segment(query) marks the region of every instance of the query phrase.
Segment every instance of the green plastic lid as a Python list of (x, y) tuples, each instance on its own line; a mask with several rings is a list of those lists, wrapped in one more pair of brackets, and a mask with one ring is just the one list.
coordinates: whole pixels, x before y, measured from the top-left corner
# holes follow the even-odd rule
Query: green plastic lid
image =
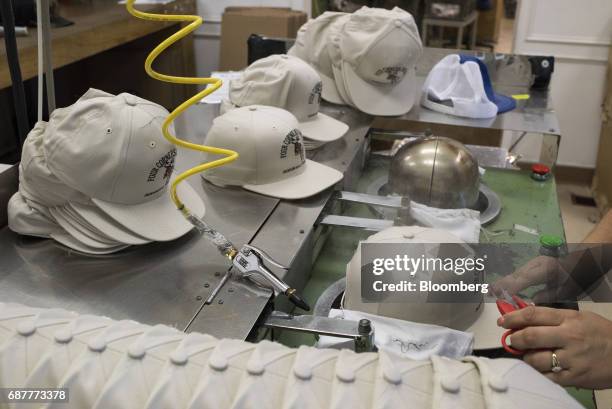
[(560, 237), (553, 235), (541, 235), (540, 238), (540, 244), (545, 247), (552, 248), (556, 248), (561, 247), (564, 243), (564, 242)]

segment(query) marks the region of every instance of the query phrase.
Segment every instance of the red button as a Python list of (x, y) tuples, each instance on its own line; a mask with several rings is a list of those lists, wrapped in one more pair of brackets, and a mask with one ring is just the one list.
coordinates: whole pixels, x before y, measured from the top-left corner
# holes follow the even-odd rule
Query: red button
[(535, 164), (533, 165), (532, 166), (532, 172), (541, 175), (546, 175), (550, 173), (550, 169), (548, 166), (541, 164)]

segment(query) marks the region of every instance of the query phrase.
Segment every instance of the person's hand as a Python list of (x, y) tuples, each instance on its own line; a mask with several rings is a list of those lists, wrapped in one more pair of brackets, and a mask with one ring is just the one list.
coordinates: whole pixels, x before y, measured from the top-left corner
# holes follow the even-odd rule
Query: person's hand
[(583, 291), (574, 281), (569, 274), (571, 267), (575, 265), (578, 255), (573, 255), (562, 260), (554, 257), (544, 256), (539, 256), (531, 260), (511, 274), (504, 277), (492, 284), (492, 292), (499, 297), (504, 289), (511, 294), (516, 294), (523, 290), (536, 285), (545, 284), (545, 288), (537, 293), (532, 297), (532, 301), (536, 303), (542, 303), (557, 302), (563, 300), (573, 299)]
[[(525, 351), (524, 360), (547, 377), (560, 385), (599, 389), (612, 388), (612, 322), (595, 313), (530, 306), (507, 314), (498, 319), (498, 325), (508, 329), (518, 330), (510, 336), (510, 342), (513, 348)], [(562, 370), (556, 373), (552, 372), (552, 352), (557, 355)]]
[(559, 269), (559, 264), (557, 259), (549, 256), (539, 256), (531, 260), (514, 272), (502, 278), (493, 284), (492, 289), (495, 294), (500, 295), (503, 288), (511, 294), (515, 294), (531, 286), (542, 284), (548, 284), (553, 278)]

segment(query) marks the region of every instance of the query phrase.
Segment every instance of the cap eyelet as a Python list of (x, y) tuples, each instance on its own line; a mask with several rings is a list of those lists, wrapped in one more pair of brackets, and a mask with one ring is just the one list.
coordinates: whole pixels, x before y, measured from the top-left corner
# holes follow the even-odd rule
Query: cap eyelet
[(112, 132), (112, 128), (107, 128), (106, 130), (106, 134), (111, 134)]
[(150, 149), (154, 149), (156, 146), (157, 145), (155, 141), (150, 141), (149, 143), (149, 147)]

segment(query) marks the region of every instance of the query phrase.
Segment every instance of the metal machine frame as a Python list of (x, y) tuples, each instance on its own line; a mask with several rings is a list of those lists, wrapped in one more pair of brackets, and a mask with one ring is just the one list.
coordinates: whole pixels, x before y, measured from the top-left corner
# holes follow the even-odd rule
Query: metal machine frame
[[(121, 319), (133, 319), (149, 324), (166, 324), (186, 330), (208, 333), (214, 336), (246, 339), (259, 324), (339, 335), (355, 339), (360, 348), (370, 348), (373, 333), (354, 323), (347, 323), (347, 327), (331, 329), (315, 318), (297, 318), (277, 312), (269, 316), (271, 291), (234, 275), (225, 276), (230, 265), (208, 241), (194, 232), (174, 242), (133, 247), (115, 255), (99, 257), (87, 257), (66, 249), (52, 241), (18, 236), (5, 227), (0, 230), (0, 301), (15, 302), (44, 307), (59, 307)], [(189, 181), (206, 203), (206, 221), (239, 246), (247, 243), (264, 250), (280, 263), (290, 267), (287, 271), (273, 271), (299, 291), (309, 279), (311, 267), (331, 227), (318, 222), (339, 203), (332, 189), (307, 199), (289, 202), (259, 195), (236, 188), (218, 188), (196, 176)], [(527, 57), (484, 54), (497, 90), (507, 94), (530, 93), (531, 98), (515, 110), (488, 121), (463, 119), (428, 111), (416, 105), (409, 114), (392, 120), (402, 126), (415, 122), (474, 128), (503, 129), (546, 136), (541, 159), (554, 166), (560, 138), (559, 126), (546, 90), (537, 91), (529, 90), (531, 74)], [(350, 128), (345, 137), (309, 154), (310, 158), (339, 170), (345, 175), (340, 190), (354, 191), (369, 155), (371, 129), (384, 121), (345, 107), (324, 105), (323, 112), (348, 124)], [(177, 134), (185, 139), (202, 142), (208, 126), (201, 118), (210, 116), (210, 106), (203, 104), (188, 112), (177, 124)], [(0, 209), (5, 210), (8, 199), (17, 187), (17, 165), (0, 173)], [(421, 83), (433, 64), (452, 50), (427, 49), (418, 72)], [(199, 162), (198, 153), (181, 151), (177, 165), (180, 170)], [(278, 297), (273, 305), (277, 310), (290, 311), (290, 303)], [(7, 222), (0, 211), (0, 227)]]

